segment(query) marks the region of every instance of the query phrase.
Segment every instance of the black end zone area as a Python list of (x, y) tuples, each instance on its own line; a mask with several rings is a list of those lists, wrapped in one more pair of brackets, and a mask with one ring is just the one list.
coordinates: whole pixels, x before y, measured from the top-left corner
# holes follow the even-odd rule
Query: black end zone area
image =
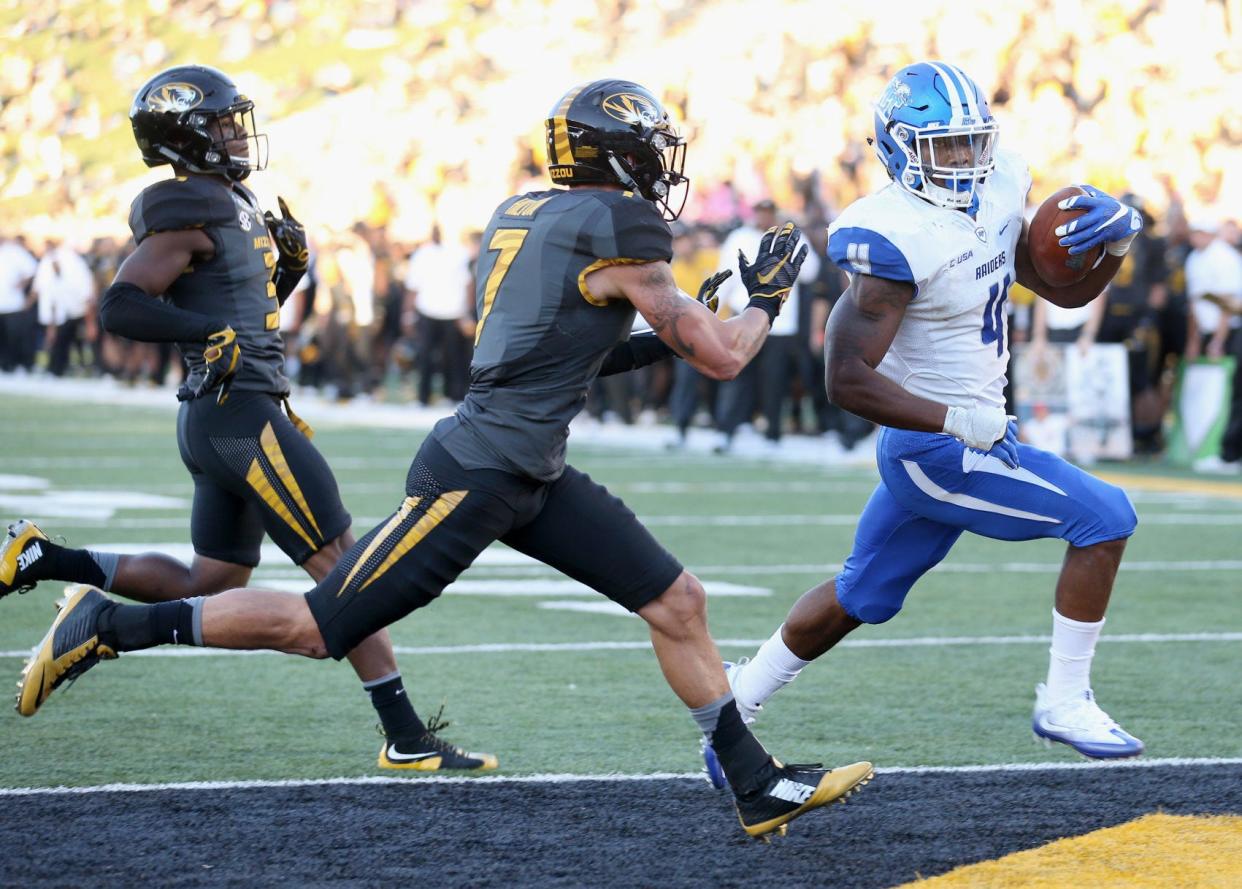
[(810, 813), (767, 846), (745, 838), (726, 796), (692, 780), (545, 784), (495, 783), (380, 785), (11, 796), (0, 798), (0, 885), (287, 885), (310, 886), (385, 885), (499, 887), (530, 886), (803, 886), (884, 887), (1124, 822), (1157, 810), (1175, 814), (1242, 813), (1242, 765), (912, 775), (883, 773), (849, 804)]

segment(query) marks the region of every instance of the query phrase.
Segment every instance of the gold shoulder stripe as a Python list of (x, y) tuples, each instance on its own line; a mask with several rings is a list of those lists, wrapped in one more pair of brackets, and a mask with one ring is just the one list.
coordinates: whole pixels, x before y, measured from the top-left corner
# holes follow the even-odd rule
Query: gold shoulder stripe
[(596, 259), (578, 274), (578, 285), (580, 293), (585, 300), (592, 305), (599, 307), (606, 306), (609, 302), (608, 298), (597, 297), (590, 290), (585, 279), (593, 272), (610, 266), (632, 264), (647, 264), (655, 260), (623, 258)]

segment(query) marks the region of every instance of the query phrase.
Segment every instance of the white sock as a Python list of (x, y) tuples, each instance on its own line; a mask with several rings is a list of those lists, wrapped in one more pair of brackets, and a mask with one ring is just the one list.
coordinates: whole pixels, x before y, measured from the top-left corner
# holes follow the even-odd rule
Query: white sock
[(1066, 618), (1053, 609), (1053, 627), (1049, 669), (1046, 683), (1048, 701), (1054, 702), (1078, 695), (1090, 688), (1090, 670), (1096, 644), (1105, 620), (1094, 622), (1084, 622)]
[(735, 698), (747, 708), (753, 710), (759, 707), (778, 690), (793, 680), (810, 661), (803, 660), (795, 655), (784, 642), (782, 636), (783, 624), (761, 647), (755, 656), (740, 673), (734, 692)]

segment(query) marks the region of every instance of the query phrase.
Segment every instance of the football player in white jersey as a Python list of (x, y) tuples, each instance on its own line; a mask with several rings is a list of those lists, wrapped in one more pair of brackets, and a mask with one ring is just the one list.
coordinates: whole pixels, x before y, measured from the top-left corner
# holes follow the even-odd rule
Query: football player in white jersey
[(957, 66), (927, 61), (899, 70), (875, 106), (874, 149), (893, 181), (848, 207), (830, 228), (829, 255), (851, 276), (851, 285), (830, 316), (826, 345), (827, 386), (834, 403), (881, 426), (876, 454), (881, 480), (861, 515), (853, 549), (840, 574), (805, 593), (753, 660), (728, 667), (739, 711), (751, 719), (767, 698), (861, 623), (883, 623), (897, 614), (914, 582), (943, 559), (964, 530), (1005, 541), (1057, 537), (1070, 544), (1056, 588), (1050, 665), (1046, 681), (1036, 686), (1034, 733), (1096, 759), (1135, 756), (1144, 750), (1142, 742), (1120, 728), (1093, 700), (1089, 669), (1122, 552), (1138, 521), (1125, 493), (1047, 452), (1017, 442), (1015, 423), (1005, 414), (1003, 394), (1008, 353), (1005, 302), (1015, 280), (1059, 306), (1083, 306), (1103, 290), (1142, 224), (1140, 214), (1093, 188), (1061, 205), (1087, 208), (1067, 230), (1055, 233), (1075, 255), (1104, 245), (1103, 257), (1085, 279), (1070, 287), (1052, 288), (1037, 276), (1029, 258), (1023, 212), (1031, 181), (1027, 166), (1015, 153), (996, 150), (998, 127), (979, 88)]

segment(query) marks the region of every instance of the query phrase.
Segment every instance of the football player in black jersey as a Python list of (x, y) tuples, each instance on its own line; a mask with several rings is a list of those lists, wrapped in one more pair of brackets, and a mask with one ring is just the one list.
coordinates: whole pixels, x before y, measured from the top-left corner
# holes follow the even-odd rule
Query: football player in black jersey
[[(846, 796), (872, 776), (869, 762), (836, 769), (781, 765), (755, 739), (738, 714), (707, 624), (704, 587), (641, 524), (620, 500), (564, 461), (568, 424), (584, 405), (588, 388), (597, 375), (628, 370), (674, 353), (711, 377), (731, 379), (756, 355), (795, 280), (806, 252), (792, 223), (767, 231), (752, 264), (739, 256), (739, 272), (751, 298), (745, 312), (724, 322), (705, 306), (721, 276), (705, 281), (699, 302), (678, 291), (670, 271), (672, 236), (667, 222), (680, 211), (685, 145), (654, 95), (631, 81), (601, 80), (573, 89), (557, 103), (546, 123), (551, 179), (562, 188), (510, 197), (499, 205), (483, 235), (476, 296), (478, 319), (469, 393), (455, 415), (440, 422), (419, 449), (408, 474), (404, 498), (390, 518), (356, 543), (324, 580), (304, 597), (249, 588), (180, 605), (181, 615), (158, 627), (147, 606), (118, 605), (90, 586), (72, 593), (23, 674), (20, 697), (33, 710), (64, 680), (121, 651), (172, 643), (272, 649), (319, 658), (344, 656), (370, 635), (431, 601), (497, 539), (594, 588), (646, 620), (663, 674), (714, 746), (732, 788), (743, 828), (754, 837), (781, 831), (796, 816)], [(626, 339), (636, 311), (652, 324), (652, 332)]]
[[(133, 202), (129, 222), (138, 249), (123, 263), (100, 305), (101, 324), (110, 332), (142, 341), (177, 343), (188, 365), (188, 377), (180, 389), (177, 437), (181, 457), (195, 484), (190, 530), (195, 556), (189, 567), (163, 554), (119, 555), (59, 547), (27, 520), (11, 525), (0, 553), (0, 595), (50, 579), (87, 583), (148, 604), (187, 600), (246, 585), (258, 561), (264, 532), (317, 582), (325, 578), (354, 540), (334, 475), (310, 440), (310, 430), (288, 408), (283, 345), (278, 329), (279, 310), (308, 266), (305, 232), (280, 200), (281, 219), (263, 211), (241, 180), (266, 165), (266, 136), (255, 132), (253, 105), (222, 72), (192, 64), (171, 68), (155, 76), (138, 91), (130, 111), (133, 132), (148, 166), (171, 164), (176, 175), (146, 188)], [(378, 758), (381, 768), (494, 769), (495, 756), (463, 752), (442, 741), (418, 718), (404, 689), (386, 629), (378, 627), (347, 654), (378, 712), (386, 739)], [(182, 604), (163, 604), (152, 614), (179, 614)]]

